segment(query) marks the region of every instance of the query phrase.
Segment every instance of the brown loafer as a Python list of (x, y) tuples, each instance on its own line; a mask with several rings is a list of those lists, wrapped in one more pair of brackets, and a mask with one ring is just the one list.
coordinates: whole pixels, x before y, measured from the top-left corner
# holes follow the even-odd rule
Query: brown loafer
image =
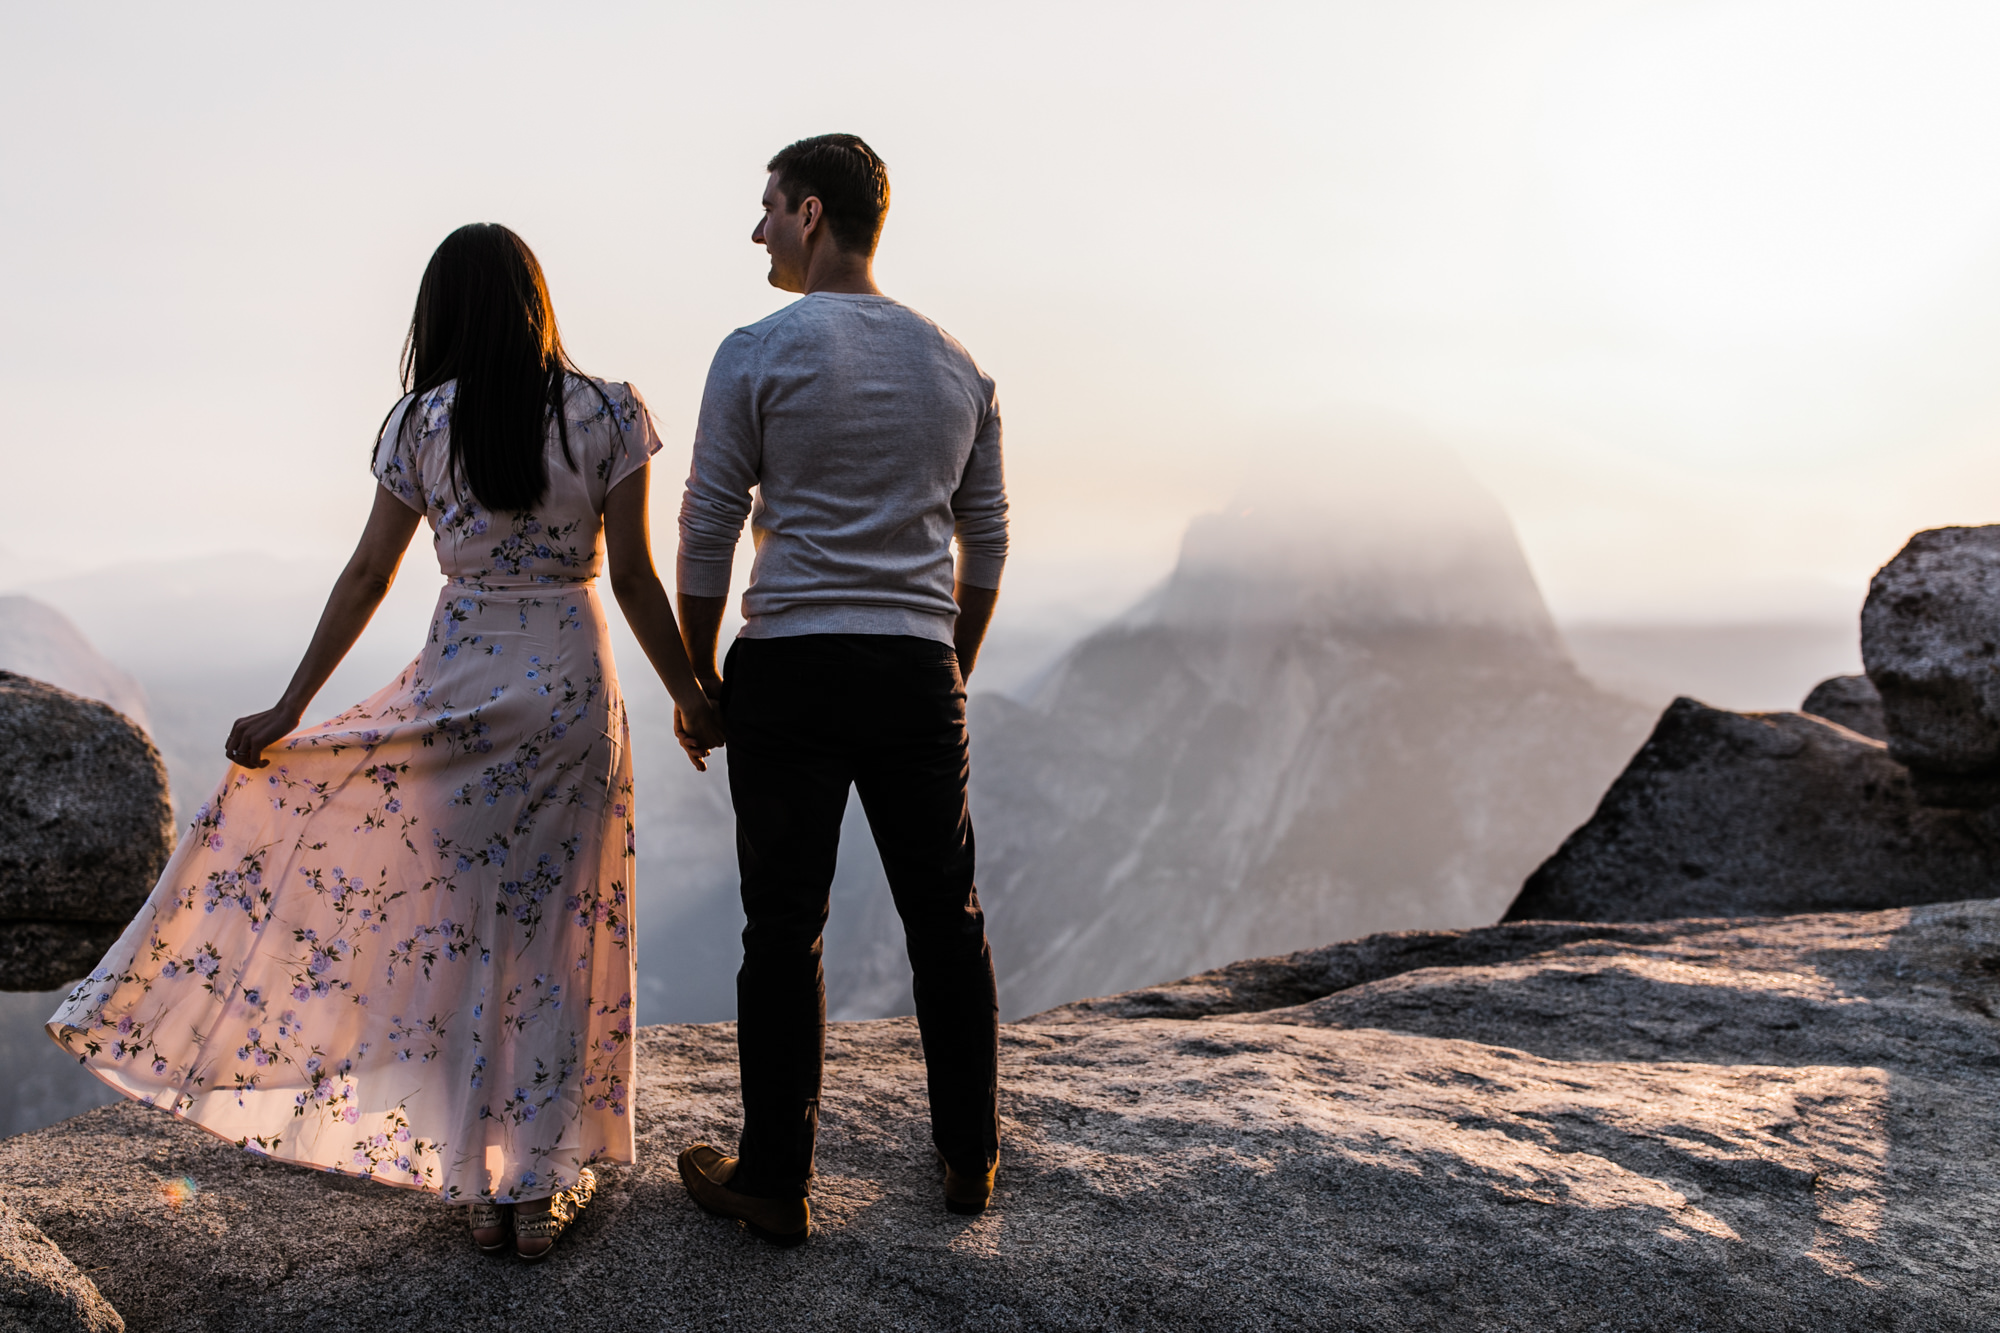
[(738, 1166), (738, 1159), (726, 1156), (707, 1144), (697, 1144), (686, 1149), (678, 1156), (679, 1173), (691, 1197), (706, 1213), (742, 1222), (753, 1235), (780, 1246), (795, 1246), (805, 1241), (810, 1234), (811, 1218), (808, 1200), (767, 1199), (743, 1195), (727, 1187)]
[(977, 1215), (985, 1210), (990, 1200), (997, 1171), (997, 1153), (994, 1162), (981, 1174), (960, 1173), (945, 1161), (945, 1200), (948, 1211), (960, 1215)]

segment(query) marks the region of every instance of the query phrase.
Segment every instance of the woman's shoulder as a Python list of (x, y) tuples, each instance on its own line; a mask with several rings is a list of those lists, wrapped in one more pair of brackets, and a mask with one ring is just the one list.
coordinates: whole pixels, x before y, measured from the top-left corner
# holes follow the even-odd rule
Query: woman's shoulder
[(572, 375), (566, 383), (565, 418), (572, 438), (582, 449), (578, 460), (608, 490), (643, 465), (662, 448), (646, 404), (636, 388), (629, 383)]
[(643, 398), (632, 383), (571, 374), (565, 380), (565, 415), (570, 424), (585, 426), (602, 423), (622, 431), (637, 425), (647, 411)]
[(456, 380), (449, 380), (430, 388), (403, 395), (391, 410), (384, 424), (384, 437), (393, 433), (399, 438), (421, 441), (444, 431), (449, 424), (451, 406), (456, 394)]
[(398, 398), (382, 421), (375, 447), (374, 454), (378, 470), (392, 457), (442, 432), (449, 425), (450, 409), (456, 387), (455, 380), (422, 391), (406, 392)]

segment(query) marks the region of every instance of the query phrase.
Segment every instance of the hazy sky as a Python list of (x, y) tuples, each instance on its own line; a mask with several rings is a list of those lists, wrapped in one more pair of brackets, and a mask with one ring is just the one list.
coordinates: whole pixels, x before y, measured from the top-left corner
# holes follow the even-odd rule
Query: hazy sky
[(2000, 7), (1988, 4), (1540, 2), (1247, 4), (377, 5), (37, 5), (5, 0), (0, 46), (0, 234), (13, 261), (0, 351), (7, 551), (18, 574), (241, 549), (325, 557), (350, 545), (372, 495), (365, 465), (425, 257), (454, 225), (496, 219), (521, 231), (545, 262), (570, 348), (587, 369), (641, 386), (669, 443), (656, 479), (655, 524), (669, 535), (699, 384), (719, 337), (781, 305), (748, 238), (767, 155), (794, 137), (837, 128), (863, 133), (890, 162), (896, 195), (879, 265), (883, 286), (955, 332), (1000, 382), (1017, 519), (1016, 598), (1121, 597), (1165, 571), (1187, 520), (1249, 485), (1306, 494), (1340, 479), (1260, 440), (1364, 436), (1386, 417), (1452, 446), (1504, 502), (1558, 615), (1632, 618), (1847, 614), (1872, 570), (1916, 527), (2000, 519), (2000, 78)]

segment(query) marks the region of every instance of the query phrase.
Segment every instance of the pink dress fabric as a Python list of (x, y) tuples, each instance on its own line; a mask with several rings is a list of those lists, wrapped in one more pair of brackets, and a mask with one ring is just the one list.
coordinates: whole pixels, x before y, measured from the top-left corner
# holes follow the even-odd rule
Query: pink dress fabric
[(535, 1199), (567, 1187), (587, 1163), (633, 1160), (633, 787), (627, 723), (597, 587), (604, 495), (660, 448), (642, 400), (630, 386), (570, 380), (567, 463), (550, 425), (548, 495), (533, 514), (491, 514), (454, 489), (446, 473), (452, 384), (398, 408), (375, 451), (380, 484), (428, 518), (445, 582), (423, 650), (393, 683), (338, 716), (285, 738), (258, 771), (234, 766), (189, 829), (140, 915), (48, 1023), (52, 1035), (106, 1083), (261, 1154), (467, 1201)]

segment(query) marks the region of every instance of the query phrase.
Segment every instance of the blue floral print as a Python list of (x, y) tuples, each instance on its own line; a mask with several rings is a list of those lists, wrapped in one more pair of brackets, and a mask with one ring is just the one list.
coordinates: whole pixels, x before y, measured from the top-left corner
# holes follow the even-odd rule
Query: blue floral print
[(549, 494), (533, 514), (490, 514), (446, 475), (452, 385), (405, 403), (383, 432), (373, 464), (380, 485), (428, 518), (445, 581), (423, 651), (390, 685), (336, 717), (288, 736), (261, 771), (234, 768), (197, 814), (150, 899), (118, 943), (49, 1021), (50, 1032), (110, 1086), (198, 1123), (254, 1152), (467, 1201), (536, 1199), (570, 1186), (586, 1164), (632, 1160), (633, 795), (627, 724), (597, 589), (604, 496), (660, 448), (641, 397), (628, 385), (571, 381), (568, 410), (571, 465), (549, 432)]

